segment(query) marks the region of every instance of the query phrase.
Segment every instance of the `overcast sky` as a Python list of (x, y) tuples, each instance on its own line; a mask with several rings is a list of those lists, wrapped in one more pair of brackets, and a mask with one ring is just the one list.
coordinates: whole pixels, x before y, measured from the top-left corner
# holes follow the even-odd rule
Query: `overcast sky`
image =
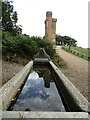
[(36, 35), (34, 36), (39, 36), (43, 37), (45, 34), (45, 26), (44, 22), (46, 18), (46, 12), (48, 11), (52, 11), (53, 15), (53, 18), (57, 18), (56, 29), (56, 33), (64, 36), (65, 35), (69, 36), (77, 40), (78, 44), (78, 46), (87, 47), (88, 47), (88, 0), (14, 0), (13, 4), (14, 6), (14, 10), (16, 10), (18, 14), (18, 23), (23, 26), (22, 29), (23, 29), (23, 33), (27, 34), (31, 36)]

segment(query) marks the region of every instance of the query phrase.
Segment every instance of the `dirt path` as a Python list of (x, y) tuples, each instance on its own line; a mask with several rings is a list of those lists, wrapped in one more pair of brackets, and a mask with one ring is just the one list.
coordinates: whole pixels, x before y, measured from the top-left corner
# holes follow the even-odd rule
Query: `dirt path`
[(68, 69), (64, 70), (63, 69), (63, 73), (67, 76), (68, 80), (69, 78), (70, 80), (82, 94), (88, 99), (88, 61), (78, 57), (72, 54), (65, 51), (59, 46), (57, 46), (56, 49), (56, 51), (58, 54), (59, 55), (65, 60), (68, 65)]

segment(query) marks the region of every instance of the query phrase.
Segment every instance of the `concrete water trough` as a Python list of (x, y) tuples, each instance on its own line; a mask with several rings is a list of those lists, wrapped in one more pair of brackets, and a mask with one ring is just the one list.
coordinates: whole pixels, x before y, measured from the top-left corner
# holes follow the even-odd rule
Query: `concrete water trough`
[[(41, 119), (46, 118), (51, 119), (53, 118), (62, 120), (65, 119), (69, 119), (73, 120), (78, 118), (79, 119), (83, 120), (87, 120), (89, 119), (89, 115), (88, 113), (90, 112), (88, 108), (89, 103), (88, 102), (84, 97), (75, 87), (65, 76), (60, 70), (51, 60), (52, 59), (48, 59), (47, 54), (44, 58), (40, 57), (35, 57), (33, 61), (31, 61), (18, 73), (9, 81), (4, 85), (0, 88), (0, 112), (1, 118), (6, 119), (20, 118), (25, 119), (25, 118), (37, 120), (37, 118), (41, 120)], [(23, 87), (20, 87), (25, 85), (25, 81), (33, 67), (35, 67), (36, 66), (40, 66), (41, 69), (44, 66), (48, 66), (53, 76), (56, 87), (58, 91), (58, 93), (60, 97), (65, 108), (65, 111), (49, 111), (49, 113), (47, 109), (47, 111), (12, 111), (8, 110), (13, 100), (17, 94), (20, 89)]]

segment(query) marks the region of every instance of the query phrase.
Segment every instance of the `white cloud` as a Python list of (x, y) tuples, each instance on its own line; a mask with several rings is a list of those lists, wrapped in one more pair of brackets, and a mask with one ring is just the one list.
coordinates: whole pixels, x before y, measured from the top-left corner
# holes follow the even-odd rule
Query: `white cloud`
[(57, 18), (57, 28), (56, 30), (57, 34), (66, 35), (67, 35), (77, 40), (79, 45), (83, 47), (87, 47), (88, 45), (88, 0), (36, 0), (14, 0), (14, 4), (13, 2), (16, 11), (18, 12), (18, 19), (19, 24), (23, 25), (23, 33), (25, 33), (31, 35), (44, 36), (45, 32), (45, 28), (44, 21), (46, 18), (46, 11), (52, 11), (53, 15), (53, 17)]
[(38, 73), (34, 71), (31, 73), (30, 73), (27, 79), (27, 80), (30, 79), (37, 80), (39, 77)]

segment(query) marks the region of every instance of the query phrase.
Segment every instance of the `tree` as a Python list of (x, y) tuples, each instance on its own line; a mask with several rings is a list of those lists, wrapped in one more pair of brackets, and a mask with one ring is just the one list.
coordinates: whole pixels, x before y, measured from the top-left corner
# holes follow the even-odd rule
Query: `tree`
[(78, 42), (74, 39), (68, 36), (66, 36), (56, 35), (56, 44), (58, 44), (62, 45), (62, 44), (70, 46), (76, 46), (77, 45), (76, 42)]
[(13, 24), (11, 18), (11, 13), (13, 12), (13, 8), (12, 4), (11, 6), (9, 2), (2, 2), (2, 26), (3, 30), (8, 31), (10, 31), (11, 32), (13, 28)]
[(63, 43), (63, 37), (60, 35), (56, 35), (56, 44), (58, 44), (62, 45)]
[(13, 12), (12, 19), (14, 20), (13, 22), (16, 26), (16, 24), (18, 20), (17, 16), (17, 12), (15, 12), (17, 11)]
[(16, 34), (21, 32), (22, 30), (22, 28), (20, 26), (16, 25), (18, 20), (17, 12), (15, 11), (13, 11), (13, 5), (11, 5), (9, 1), (3, 1), (2, 4), (2, 28), (4, 31), (8, 31), (16, 35)]

